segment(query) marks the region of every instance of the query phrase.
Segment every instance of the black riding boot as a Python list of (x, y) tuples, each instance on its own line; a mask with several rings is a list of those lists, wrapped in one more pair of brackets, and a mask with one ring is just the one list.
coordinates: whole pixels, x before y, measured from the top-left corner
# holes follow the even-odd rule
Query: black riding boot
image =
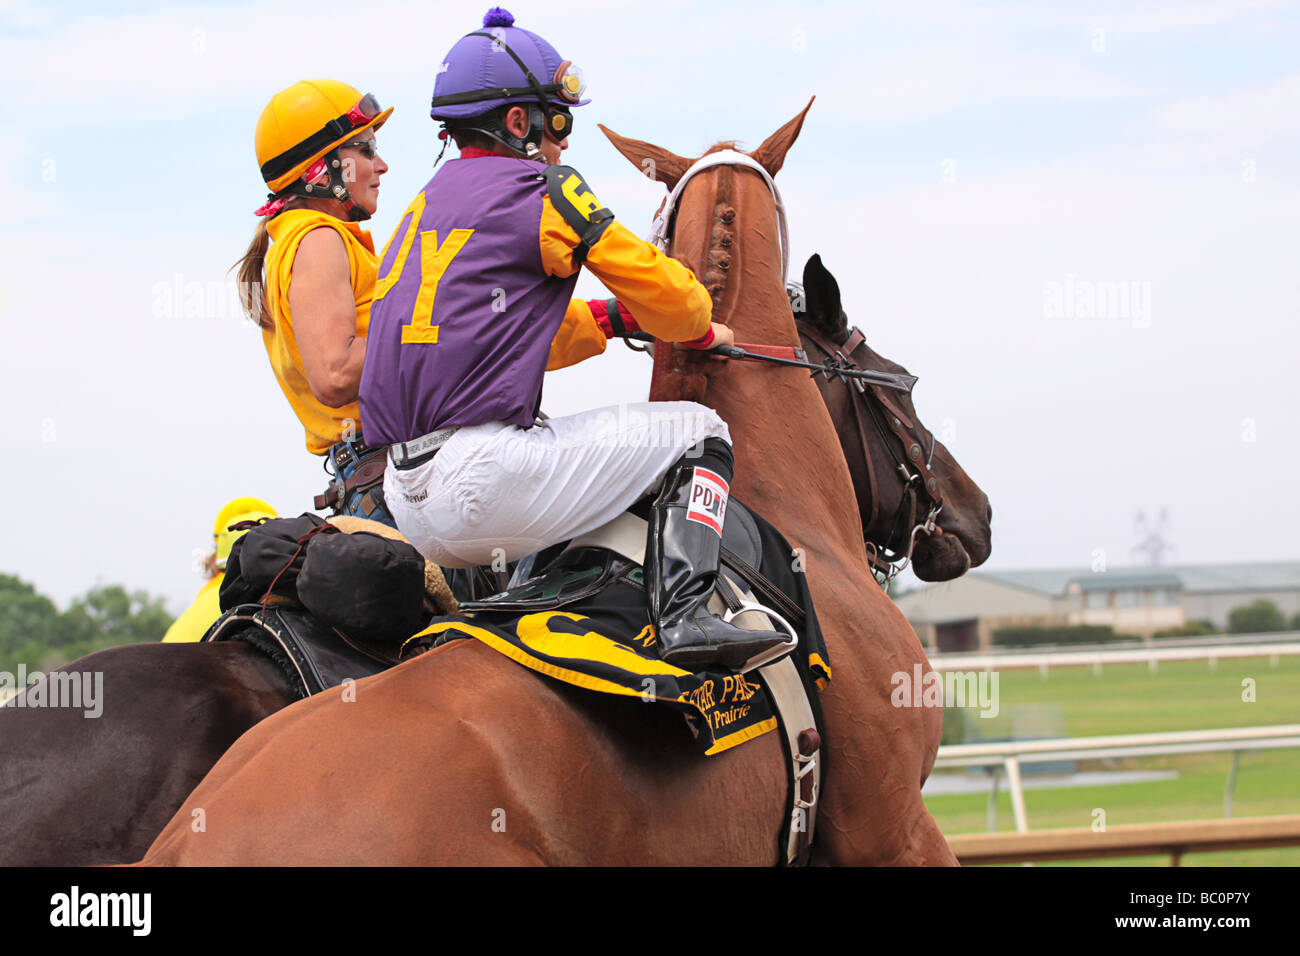
[(746, 630), (712, 615), (704, 607), (715, 586), (718, 572), (722, 524), (734, 462), (730, 446), (719, 438), (706, 439), (702, 455), (682, 458), (669, 469), (651, 511), (645, 558), (646, 593), (663, 661), (694, 672), (708, 665), (720, 665), (736, 670), (791, 640), (785, 632)]

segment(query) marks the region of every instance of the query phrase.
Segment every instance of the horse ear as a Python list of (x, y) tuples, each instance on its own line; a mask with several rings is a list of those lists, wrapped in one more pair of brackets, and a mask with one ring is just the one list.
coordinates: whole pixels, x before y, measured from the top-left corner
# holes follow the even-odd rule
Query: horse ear
[(804, 119), (814, 100), (815, 95), (800, 113), (765, 140), (750, 156), (756, 160), (774, 177), (782, 167), (786, 153), (800, 133)]
[(619, 152), (623, 155), (644, 175), (662, 182), (671, 190), (691, 165), (691, 161), (677, 155), (661, 147), (646, 142), (623, 137), (598, 123), (599, 128)]
[(827, 334), (836, 337), (846, 329), (847, 321), (841, 306), (841, 296), (837, 281), (821, 261), (819, 254), (813, 254), (803, 269), (803, 283), (807, 316), (810, 322)]

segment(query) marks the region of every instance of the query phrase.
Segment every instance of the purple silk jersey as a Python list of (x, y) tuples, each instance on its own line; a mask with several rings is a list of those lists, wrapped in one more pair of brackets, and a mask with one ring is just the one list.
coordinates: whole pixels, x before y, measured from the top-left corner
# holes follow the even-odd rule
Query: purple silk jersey
[[(367, 444), (401, 443), (447, 426), (505, 422), (527, 427), (534, 423), (552, 340), (560, 327), (578, 277), (558, 278), (543, 271), (539, 236), (546, 185), (538, 162), (506, 157), (481, 157), (449, 161), (423, 189), (424, 205), (417, 224), (404, 215), (384, 255), (372, 307), (359, 404)], [(401, 271), (395, 284), (390, 278), (395, 268)], [(440, 268), (444, 270), (435, 282), (430, 276)]]

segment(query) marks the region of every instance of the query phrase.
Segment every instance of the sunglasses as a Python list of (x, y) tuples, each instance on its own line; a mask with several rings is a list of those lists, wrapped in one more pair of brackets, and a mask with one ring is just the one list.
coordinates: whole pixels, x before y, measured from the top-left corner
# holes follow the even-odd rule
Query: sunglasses
[(368, 139), (341, 144), (340, 148), (345, 147), (357, 148), (367, 159), (374, 159), (377, 155), (377, 141), (374, 139)]

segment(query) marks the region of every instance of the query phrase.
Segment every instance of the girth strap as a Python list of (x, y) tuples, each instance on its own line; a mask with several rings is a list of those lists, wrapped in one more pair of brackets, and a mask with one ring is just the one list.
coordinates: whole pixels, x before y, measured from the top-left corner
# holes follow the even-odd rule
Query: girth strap
[[(782, 823), (779, 864), (790, 866), (808, 864), (814, 835), (821, 776), (821, 736), (805, 685), (791, 656), (787, 656), (756, 669), (756, 673), (768, 690), (778, 721), (790, 776), (785, 816)], [(752, 592), (738, 588), (724, 575), (720, 575), (718, 586), (708, 604), (709, 610), (718, 615), (727, 607), (748, 604), (751, 610), (757, 603)], [(751, 619), (750, 626), (774, 630), (773, 621), (760, 611), (750, 610), (757, 620)], [(734, 619), (742, 627), (740, 616)]]

